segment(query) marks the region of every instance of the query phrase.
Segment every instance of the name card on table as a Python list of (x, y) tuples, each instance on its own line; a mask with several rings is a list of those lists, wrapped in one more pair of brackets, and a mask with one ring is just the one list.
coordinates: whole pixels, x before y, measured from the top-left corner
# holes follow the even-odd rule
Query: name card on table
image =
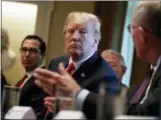
[(36, 116), (32, 108), (30, 107), (15, 106), (13, 107), (9, 110), (5, 116), (5, 119), (19, 119), (23, 120), (28, 119), (35, 119), (36, 120)]
[(62, 119), (71, 119), (69, 120), (74, 119), (80, 120), (78, 119), (83, 120), (81, 119), (85, 120), (85, 116), (84, 116), (83, 112), (79, 111), (67, 110), (63, 110), (59, 112), (53, 119), (53, 120)]

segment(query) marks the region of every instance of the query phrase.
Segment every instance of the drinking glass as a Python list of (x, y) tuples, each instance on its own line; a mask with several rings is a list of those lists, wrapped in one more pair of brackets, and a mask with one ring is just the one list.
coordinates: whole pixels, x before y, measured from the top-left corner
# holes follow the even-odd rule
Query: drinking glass
[(57, 86), (56, 87), (56, 104), (55, 102), (56, 106), (55, 111), (57, 113), (62, 110), (74, 110), (75, 108), (75, 102), (74, 93), (68, 89), (64, 86), (59, 86), (61, 85)]
[(2, 99), (2, 114), (3, 112), (2, 116), (4, 116), (8, 111), (10, 109), (14, 106), (18, 106), (19, 105), (20, 91), (22, 89), (18, 88), (19, 87), (5, 85), (4, 87)]

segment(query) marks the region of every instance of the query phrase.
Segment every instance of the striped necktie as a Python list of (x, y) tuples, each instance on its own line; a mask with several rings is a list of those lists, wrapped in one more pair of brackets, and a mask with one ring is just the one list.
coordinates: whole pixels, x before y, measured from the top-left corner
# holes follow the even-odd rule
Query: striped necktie
[(138, 103), (140, 103), (138, 102), (142, 99), (141, 98), (145, 92), (147, 87), (148, 87), (149, 83), (153, 73), (154, 69), (151, 69), (148, 74), (147, 76), (142, 83), (139, 88), (136, 92), (136, 95), (135, 93), (134, 98), (133, 96), (130, 102), (131, 104)]
[(26, 73), (22, 78), (16, 85), (17, 87), (21, 87), (23, 84), (26, 78), (28, 77)]

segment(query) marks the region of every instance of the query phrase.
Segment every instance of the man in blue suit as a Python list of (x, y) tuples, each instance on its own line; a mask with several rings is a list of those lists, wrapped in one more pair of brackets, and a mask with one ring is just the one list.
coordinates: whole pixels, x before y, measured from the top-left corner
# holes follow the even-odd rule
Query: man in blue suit
[[(97, 103), (96, 94), (99, 90), (100, 83), (103, 82), (107, 84), (106, 91), (110, 94), (115, 95), (119, 93), (119, 86), (117, 78), (115, 73), (105, 60), (101, 57), (97, 51), (98, 46), (101, 36), (100, 28), (101, 24), (98, 18), (94, 15), (89, 13), (83, 12), (73, 12), (69, 14), (65, 23), (64, 30), (66, 46), (67, 51), (69, 54), (69, 56), (65, 56), (52, 60), (49, 66), (50, 71), (41, 69), (36, 70), (34, 75), (37, 80), (36, 83), (38, 85), (51, 95), (54, 95), (53, 90), (55, 85), (58, 84), (63, 85), (71, 91), (75, 93), (76, 100), (76, 104), (77, 108), (82, 110), (85, 114), (87, 118), (96, 118), (96, 101)], [(50, 98), (46, 98), (46, 106), (48, 102), (49, 104)], [(70, 69), (69, 66), (73, 66)], [(70, 72), (67, 70), (71, 69)]]

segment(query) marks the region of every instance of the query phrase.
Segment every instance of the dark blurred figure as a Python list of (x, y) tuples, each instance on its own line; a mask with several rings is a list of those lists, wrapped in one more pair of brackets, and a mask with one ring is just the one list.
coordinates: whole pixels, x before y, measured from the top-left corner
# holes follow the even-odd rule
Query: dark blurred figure
[(151, 64), (151, 68), (149, 72), (146, 77), (132, 96), (129, 101), (130, 104), (128, 110), (128, 114), (137, 115), (159, 116), (159, 102), (161, 95), (161, 1), (142, 1), (137, 4), (137, 5), (134, 12), (132, 20), (132, 25), (131, 23), (128, 27), (129, 32), (132, 34), (133, 40), (136, 50), (137, 56), (141, 59)]
[(1, 33), (2, 37), (1, 35), (2, 41), (2, 47), (1, 45), (2, 51), (2, 59), (1, 74), (1, 86), (2, 90), (1, 92), (3, 95), (3, 91), (4, 85), (7, 85), (7, 81), (5, 75), (4, 77), (3, 71), (5, 71), (12, 67), (14, 65), (16, 58), (16, 56), (14, 52), (10, 49), (9, 48), (9, 38), (8, 31), (6, 29), (2, 28), (2, 35)]
[[(1, 94), (3, 94), (4, 85), (7, 85), (7, 81), (6, 78), (2, 72), (1, 74), (1, 87), (2, 93)], [(2, 95), (2, 96), (3, 96), (4, 95)]]
[(45, 43), (41, 37), (34, 35), (29, 35), (25, 37), (21, 44), (20, 52), (21, 58), (21, 63), (24, 68), (26, 72), (22, 79), (17, 82), (15, 86), (21, 88), (20, 98), (19, 103), (20, 106), (27, 106), (32, 107), (36, 114), (38, 120), (39, 119), (44, 119), (45, 109), (44, 102), (44, 98), (46, 95), (46, 93), (34, 83), (34, 79), (35, 80), (32, 75), (34, 70), (39, 67), (44, 68), (44, 65), (42, 64), (45, 53), (46, 47)]
[(16, 58), (16, 56), (14, 52), (10, 49), (9, 48), (9, 38), (8, 31), (6, 29), (2, 28), (2, 35), (1, 33), (2, 37), (1, 35), (2, 43), (2, 47), (1, 45), (2, 53), (2, 59), (0, 60), (2, 60), (1, 64), (2, 62), (1, 71), (1, 92), (2, 108), (2, 113), (1, 111), (2, 115), (2, 119), (4, 117), (3, 112), (4, 112), (3, 108), (4, 110), (3, 106), (4, 108), (4, 103), (6, 98), (4, 88), (5, 85), (8, 85), (7, 80), (3, 73), (5, 71), (6, 71), (14, 65)]

